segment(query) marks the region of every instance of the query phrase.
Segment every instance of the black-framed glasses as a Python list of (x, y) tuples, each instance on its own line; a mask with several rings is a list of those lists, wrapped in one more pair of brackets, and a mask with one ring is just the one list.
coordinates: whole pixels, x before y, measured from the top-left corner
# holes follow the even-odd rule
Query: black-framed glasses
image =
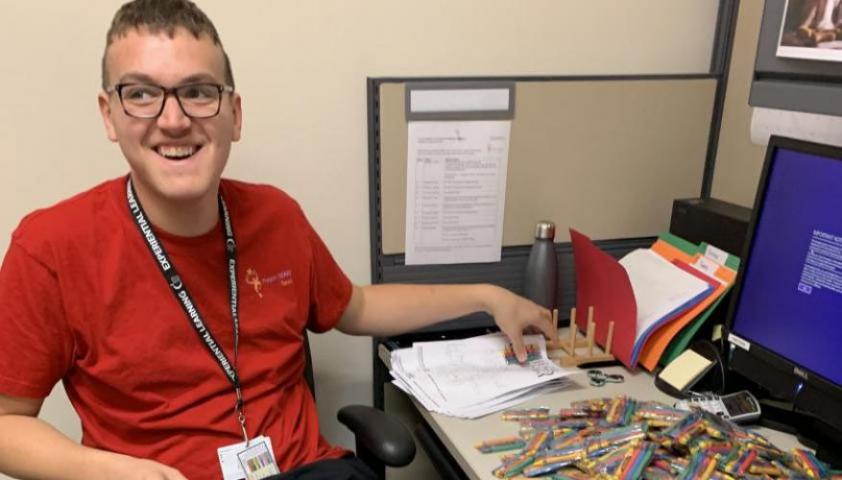
[(211, 83), (201, 83), (187, 84), (169, 88), (151, 84), (135, 83), (120, 83), (106, 90), (106, 94), (116, 92), (125, 113), (132, 117), (146, 119), (157, 118), (162, 112), (167, 98), (170, 94), (175, 97), (183, 113), (189, 118), (209, 118), (218, 115), (221, 107), (222, 94), (234, 92), (234, 88), (230, 86)]

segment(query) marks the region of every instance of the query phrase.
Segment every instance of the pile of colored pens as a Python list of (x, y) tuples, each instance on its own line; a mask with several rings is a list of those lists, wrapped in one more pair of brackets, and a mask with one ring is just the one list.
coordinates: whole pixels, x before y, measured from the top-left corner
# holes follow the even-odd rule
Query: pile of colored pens
[(842, 472), (832, 471), (809, 451), (798, 449), (788, 452), (781, 451), (760, 435), (703, 411), (685, 411), (655, 402), (641, 402), (622, 396), (571, 403), (570, 407), (554, 412), (547, 408), (508, 410), (502, 413), (502, 419), (520, 423), (519, 435), (479, 443), (475, 447), (484, 453), (503, 453), (500, 466), (492, 472), (497, 478), (551, 478), (561, 480), (608, 479), (630, 480), (635, 479), (729, 480), (734, 479), (842, 479)]

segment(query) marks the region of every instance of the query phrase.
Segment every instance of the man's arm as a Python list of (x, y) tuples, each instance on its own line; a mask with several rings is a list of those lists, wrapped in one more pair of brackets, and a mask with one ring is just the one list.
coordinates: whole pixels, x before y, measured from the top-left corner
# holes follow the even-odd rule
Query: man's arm
[(187, 480), (178, 471), (152, 461), (144, 460), (85, 447), (74, 442), (45, 422), (36, 417), (44, 400), (5, 396), (0, 393), (0, 472), (25, 480), (30, 479), (71, 480), (75, 479), (142, 480)]
[(361, 287), (355, 285), (351, 299), (337, 327), (341, 332), (357, 335), (389, 336), (416, 330), (439, 322), (482, 310), (493, 316), (498, 326), (510, 338), (519, 361), (525, 361), (526, 355), (523, 339), (523, 331), (529, 327), (537, 328), (555, 343), (558, 337), (549, 310), (503, 288), (486, 284), (450, 285), (421, 285), (380, 284)]

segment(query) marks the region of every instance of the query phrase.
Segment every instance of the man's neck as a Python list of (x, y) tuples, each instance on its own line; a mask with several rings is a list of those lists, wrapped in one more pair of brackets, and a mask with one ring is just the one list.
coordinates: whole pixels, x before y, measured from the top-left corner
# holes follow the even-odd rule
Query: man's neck
[(208, 232), (217, 224), (219, 217), (219, 208), (216, 192), (211, 192), (204, 198), (174, 202), (170, 200), (161, 198), (153, 193), (146, 191), (142, 186), (135, 182), (134, 186), (139, 201), (148, 219), (156, 228), (177, 236), (190, 237), (198, 236)]

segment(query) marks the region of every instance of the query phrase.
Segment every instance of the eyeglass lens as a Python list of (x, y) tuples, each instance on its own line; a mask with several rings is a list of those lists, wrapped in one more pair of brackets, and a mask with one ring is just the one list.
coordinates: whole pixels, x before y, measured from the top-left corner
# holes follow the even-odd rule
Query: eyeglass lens
[[(215, 116), (218, 112), (220, 106), (221, 96), (220, 88), (214, 84), (192, 84), (176, 87), (173, 91), (186, 115), (195, 118), (203, 118)], [(144, 118), (153, 118), (158, 116), (162, 109), (166, 94), (166, 90), (160, 86), (139, 84), (127, 84), (122, 87), (120, 93), (121, 100), (124, 108), (129, 115)]]

